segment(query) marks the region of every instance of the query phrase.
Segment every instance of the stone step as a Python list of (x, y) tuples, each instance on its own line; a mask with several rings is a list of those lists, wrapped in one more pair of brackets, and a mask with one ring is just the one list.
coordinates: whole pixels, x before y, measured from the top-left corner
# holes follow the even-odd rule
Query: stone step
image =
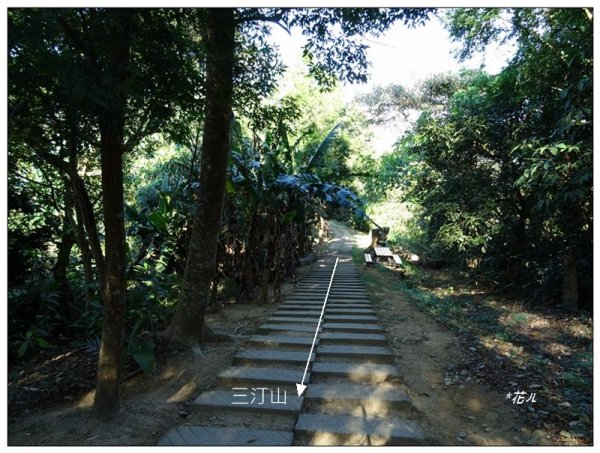
[[(331, 281), (331, 274), (326, 275), (316, 276), (310, 276), (297, 281), (296, 285), (305, 284), (323, 284), (328, 285)], [(354, 284), (362, 284), (362, 280), (358, 277), (350, 275), (335, 275), (332, 284), (343, 284), (347, 283)]]
[[(287, 298), (287, 300), (306, 300), (319, 299), (324, 300), (325, 292), (314, 293), (306, 292), (296, 292)], [(351, 293), (331, 292), (328, 298), (331, 299), (345, 299), (350, 300), (357, 299), (361, 299), (370, 300), (366, 294)]]
[(328, 403), (334, 403), (349, 402), (379, 408), (382, 412), (391, 407), (403, 410), (407, 410), (411, 408), (411, 402), (409, 396), (403, 391), (390, 387), (374, 386), (352, 383), (340, 383), (334, 386), (330, 383), (320, 384), (315, 384), (311, 383), (307, 388), (305, 399), (306, 402), (313, 401), (320, 401)]
[(328, 300), (332, 301), (339, 300), (345, 302), (346, 302), (353, 301), (351, 302), (360, 301), (371, 302), (371, 300), (368, 296), (364, 295), (345, 295), (331, 294), (328, 298)]
[[(313, 336), (302, 336), (270, 335), (253, 335), (248, 338), (249, 342), (263, 345), (268, 346), (306, 346), (310, 347), (312, 344)], [(315, 344), (319, 344), (319, 338), (317, 337)]]
[[(300, 297), (293, 296), (286, 298), (282, 304), (289, 303), (299, 304), (314, 305), (318, 306), (323, 304), (325, 298), (311, 297)], [(328, 306), (330, 303), (347, 304), (372, 304), (371, 300), (367, 298), (351, 298), (331, 297), (331, 295), (328, 299)]]
[(329, 302), (338, 303), (363, 303), (372, 304), (372, 300), (371, 299), (366, 297), (358, 298), (348, 298), (344, 297), (330, 296), (328, 299), (328, 304)]
[(284, 324), (278, 324), (274, 323), (268, 324), (260, 325), (259, 330), (269, 331), (288, 332), (309, 332), (314, 333), (316, 329), (316, 325), (308, 325), (299, 323), (295, 324), (294, 323)]
[(279, 310), (287, 311), (302, 312), (299, 314), (303, 315), (307, 311), (317, 311), (320, 313), (322, 306), (320, 307), (316, 305), (306, 306), (308, 305), (293, 303), (288, 303), (284, 302), (279, 305), (278, 311)]
[(371, 363), (349, 363), (327, 362), (315, 362), (311, 368), (311, 372), (314, 378), (321, 376), (330, 377), (338, 377), (357, 382), (376, 383), (386, 382), (386, 381), (400, 378), (400, 374), (396, 367), (387, 364)]
[(328, 301), (327, 306), (328, 309), (331, 308), (372, 308), (373, 306), (372, 302), (368, 301), (364, 302), (344, 302), (332, 301)]
[[(325, 283), (306, 283), (305, 282), (296, 284), (295, 289), (324, 289), (326, 290), (329, 286), (329, 282)], [(362, 283), (338, 283), (334, 281), (332, 285), (332, 289), (367, 289)]]
[(318, 346), (317, 351), (319, 358), (335, 357), (340, 358), (350, 358), (374, 361), (385, 363), (394, 363), (396, 357), (390, 348), (381, 346), (368, 346), (343, 344), (327, 345), (322, 344)]
[(312, 317), (316, 316), (318, 320), (321, 313), (321, 310), (310, 308), (311, 309), (299, 310), (279, 309), (273, 313), (277, 316), (300, 317)]
[[(327, 307), (325, 314), (325, 316), (338, 315), (348, 315), (355, 316), (359, 315), (366, 316), (375, 316), (375, 311), (371, 309), (333, 308)], [(291, 317), (315, 316), (319, 317), (322, 311), (315, 308), (311, 308), (304, 310), (291, 310), (286, 308), (284, 309), (279, 309), (273, 313), (277, 316), (293, 316)]]
[(195, 426), (181, 425), (173, 428), (156, 444), (159, 446), (291, 446), (293, 439), (293, 433), (284, 431), (273, 431), (256, 429), (242, 428)]
[[(303, 368), (301, 367), (296, 370), (267, 367), (231, 367), (217, 375), (217, 380), (221, 386), (238, 387), (244, 384), (260, 384), (261, 386), (284, 385), (295, 386), (295, 384), (301, 382), (303, 375)], [(307, 372), (305, 381), (310, 383), (310, 373)]]
[[(245, 363), (249, 362), (256, 363), (273, 363), (282, 365), (286, 364), (287, 365), (306, 364), (309, 350), (303, 351), (285, 351), (266, 349), (250, 349), (240, 352), (235, 356), (234, 361), (236, 363)], [(314, 352), (311, 356), (311, 361), (314, 361), (315, 355)]]
[(323, 332), (317, 337), (321, 344), (328, 344), (335, 343), (349, 344), (358, 343), (364, 345), (388, 345), (387, 335), (379, 333), (360, 333), (338, 332)]
[[(367, 291), (365, 289), (355, 288), (349, 288), (346, 286), (339, 287), (333, 287), (330, 289), (330, 293), (350, 293), (363, 294), (367, 294)], [(327, 286), (322, 288), (296, 288), (295, 293), (325, 293), (327, 290)]]
[(331, 308), (329, 305), (326, 309), (326, 313), (331, 314), (342, 314), (371, 315), (375, 315), (375, 310), (368, 308), (370, 309), (340, 308), (335, 307)]
[(325, 331), (352, 332), (358, 333), (362, 332), (367, 333), (382, 333), (386, 331), (383, 328), (376, 324), (366, 324), (346, 323), (330, 322), (326, 322), (322, 324), (322, 329)]
[(300, 414), (295, 429), (295, 433), (309, 436), (309, 444), (314, 445), (421, 445), (425, 443), (425, 435), (418, 423), (409, 420), (382, 418), (370, 416), (361, 417), (351, 416), (307, 414)]
[(363, 323), (361, 322), (368, 323), (377, 322), (378, 318), (375, 316), (367, 315), (335, 314), (329, 314), (327, 311), (324, 316), (325, 320), (330, 321), (354, 323)]
[[(190, 406), (191, 409), (198, 410), (228, 410), (285, 414), (293, 415), (300, 412), (303, 402), (303, 397), (298, 397), (294, 391), (293, 393), (280, 391), (279, 396), (276, 389), (262, 390), (243, 387), (226, 390), (214, 390), (206, 391), (196, 398)], [(277, 401), (281, 402), (285, 401), (285, 405)]]
[[(320, 304), (305, 304), (301, 302), (282, 302), (279, 306), (280, 309), (291, 310), (321, 310), (321, 307), (323, 307), (323, 302)], [(367, 309), (372, 309), (373, 305), (370, 303), (344, 303), (327, 301), (327, 309), (333, 308), (346, 309), (350, 308)]]
[(302, 323), (309, 324), (313, 323), (315, 330), (319, 319), (319, 315), (311, 317), (303, 317), (273, 316), (267, 320), (270, 323)]
[(302, 304), (307, 305), (311, 305), (322, 306), (324, 301), (325, 301), (325, 297), (323, 295), (323, 298), (319, 299), (318, 297), (308, 298), (310, 299), (304, 298), (288, 297), (287, 299), (283, 301), (280, 305), (284, 305), (288, 303)]

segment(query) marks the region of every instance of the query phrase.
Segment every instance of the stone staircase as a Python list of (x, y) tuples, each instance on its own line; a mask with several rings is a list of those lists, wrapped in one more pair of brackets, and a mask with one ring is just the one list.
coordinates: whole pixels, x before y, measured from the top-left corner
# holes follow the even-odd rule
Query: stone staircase
[(293, 295), (287, 298), (269, 320), (259, 328), (258, 334), (248, 337), (247, 349), (238, 353), (233, 366), (219, 374), (216, 388), (203, 393), (192, 403), (192, 408), (199, 411), (195, 426), (182, 425), (173, 428), (159, 441), (159, 445), (415, 445), (428, 443), (394, 362), (394, 356), (354, 264), (348, 259), (338, 262), (320, 329), (304, 383), (309, 385), (303, 395), (298, 398), (295, 384), (301, 381), (333, 269), (334, 260), (324, 259), (317, 263), (312, 272), (298, 284)]

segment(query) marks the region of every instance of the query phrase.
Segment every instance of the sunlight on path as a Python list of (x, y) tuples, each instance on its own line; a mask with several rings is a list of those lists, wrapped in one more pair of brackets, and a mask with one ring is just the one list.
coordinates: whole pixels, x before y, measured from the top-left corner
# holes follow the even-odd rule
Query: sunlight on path
[(327, 244), (327, 250), (331, 253), (352, 254), (353, 247), (366, 248), (370, 245), (369, 233), (362, 233), (352, 229), (336, 221), (329, 221), (330, 229), (330, 238)]

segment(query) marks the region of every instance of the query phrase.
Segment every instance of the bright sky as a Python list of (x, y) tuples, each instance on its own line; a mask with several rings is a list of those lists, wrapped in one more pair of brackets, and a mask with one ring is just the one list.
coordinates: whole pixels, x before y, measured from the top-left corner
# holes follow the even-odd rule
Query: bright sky
[[(369, 91), (376, 85), (399, 84), (409, 88), (433, 74), (447, 72), (458, 72), (460, 68), (478, 68), (483, 62), (485, 71), (492, 73), (498, 73), (512, 55), (512, 48), (508, 46), (492, 48), (484, 55), (480, 55), (465, 63), (460, 63), (452, 56), (457, 44), (453, 43), (438, 17), (434, 17), (424, 26), (410, 29), (399, 22), (386, 33), (377, 39), (366, 38), (369, 46), (368, 59), (371, 63), (369, 83), (360, 85), (346, 85), (343, 89), (349, 102), (357, 93)], [(294, 29), (291, 36), (275, 25), (272, 32), (273, 41), (278, 44), (284, 62), (290, 69), (302, 64), (301, 50), (303, 41), (301, 33), (298, 29)], [(389, 150), (398, 137), (398, 129), (390, 127), (378, 127), (374, 129), (376, 139), (374, 145), (377, 152), (382, 153)]]

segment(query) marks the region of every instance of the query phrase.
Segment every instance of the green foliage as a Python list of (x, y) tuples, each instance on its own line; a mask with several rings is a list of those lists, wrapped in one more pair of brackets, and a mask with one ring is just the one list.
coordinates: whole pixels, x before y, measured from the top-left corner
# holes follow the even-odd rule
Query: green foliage
[(366, 45), (359, 38), (366, 33), (376, 36), (388, 29), (393, 23), (401, 21), (410, 26), (414, 26), (425, 22), (434, 10), (422, 8), (398, 8), (394, 9), (376, 8), (305, 8), (289, 11), (289, 26), (298, 26), (306, 31), (307, 41), (303, 55), (308, 62), (310, 73), (323, 87), (332, 88), (337, 80), (353, 83), (367, 81)]
[(18, 347), (17, 352), (19, 357), (23, 357), (26, 353), (32, 349), (39, 348), (48, 348), (52, 345), (47, 341), (48, 333), (45, 331), (36, 327), (29, 328), (22, 340), (18, 341), (16, 345)]
[(431, 257), (442, 258), (503, 286), (526, 289), (533, 299), (559, 301), (567, 269), (563, 261), (568, 250), (576, 250), (580, 305), (590, 307), (591, 297), (592, 183), (592, 75), (591, 17), (585, 9), (480, 9), (450, 9), (446, 18), (451, 35), (462, 44), (461, 57), (465, 58), (496, 41), (516, 43), (516, 53), (509, 65), (496, 76), (477, 71), (463, 71), (458, 77), (438, 76), (409, 91), (397, 86), (377, 89), (362, 100), (370, 109), (375, 121), (388, 121), (393, 115), (421, 112), (411, 129), (397, 144), (393, 152), (383, 156), (376, 164), (377, 178), (365, 184), (371, 200), (383, 207), (394, 200), (389, 196), (393, 188), (400, 192), (400, 201), (410, 201), (416, 210), (410, 235), (400, 220), (383, 216), (382, 221), (392, 225), (391, 238)]

